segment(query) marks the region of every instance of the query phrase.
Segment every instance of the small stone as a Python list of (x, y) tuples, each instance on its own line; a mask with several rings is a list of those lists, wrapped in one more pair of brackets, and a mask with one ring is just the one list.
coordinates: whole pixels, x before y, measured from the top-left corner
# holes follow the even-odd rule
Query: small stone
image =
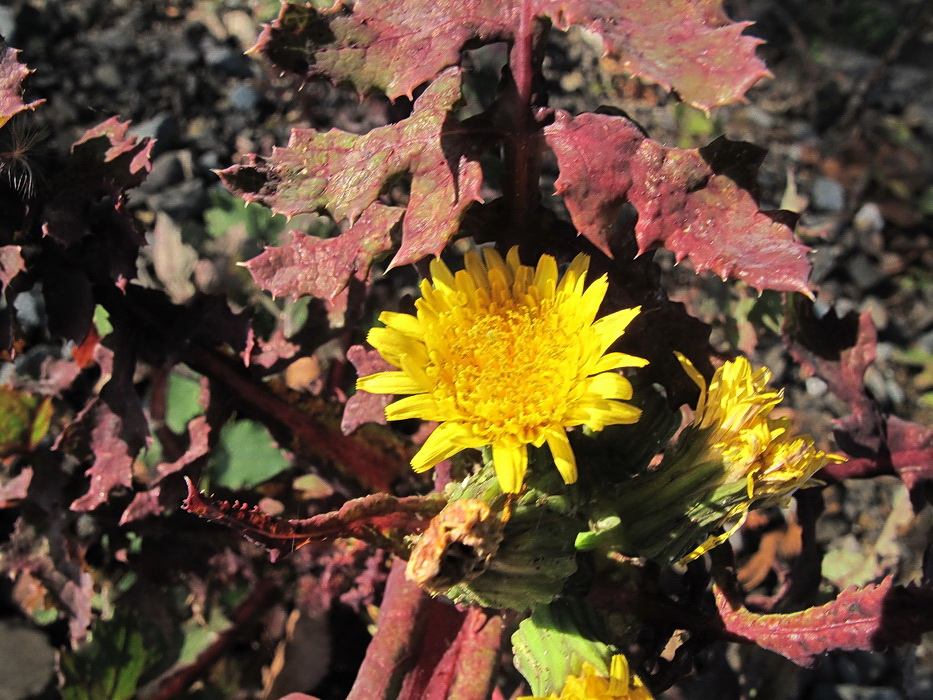
[(191, 219), (198, 215), (209, 203), (204, 184), (199, 180), (188, 180), (149, 197), (148, 204), (154, 210), (166, 213), (174, 220), (179, 222)]
[(879, 232), (884, 228), (885, 222), (878, 205), (872, 202), (867, 202), (858, 210), (853, 219), (853, 225), (857, 232), (869, 234)]
[(813, 376), (806, 379), (806, 389), (808, 394), (817, 397), (822, 396), (826, 393), (828, 386), (825, 381), (817, 377)]
[(848, 274), (852, 281), (859, 290), (863, 292), (868, 292), (883, 282), (886, 278), (873, 261), (867, 255), (859, 253), (848, 262)]
[(16, 31), (16, 18), (13, 9), (5, 6), (0, 6), (0, 35), (8, 40), (13, 40), (13, 36)]
[(176, 152), (167, 152), (154, 159), (150, 172), (138, 189), (144, 194), (153, 194), (182, 181), (185, 175), (181, 160)]
[(129, 134), (138, 138), (147, 137), (156, 139), (152, 152), (153, 159), (158, 155), (176, 147), (179, 135), (178, 122), (169, 112), (163, 112), (150, 119), (130, 125)]
[(255, 110), (258, 106), (261, 100), (261, 96), (259, 92), (247, 85), (240, 84), (234, 87), (229, 94), (229, 101), (232, 108), (237, 111), (244, 112), (249, 112)]
[(836, 181), (826, 177), (819, 177), (814, 181), (811, 196), (811, 202), (814, 209), (818, 211), (831, 212), (839, 212), (843, 210), (845, 206), (845, 195), (842, 186)]
[(53, 676), (56, 652), (51, 646), (45, 634), (34, 628), (9, 619), (0, 620), (0, 698), (26, 698), (35, 696), (44, 690)]

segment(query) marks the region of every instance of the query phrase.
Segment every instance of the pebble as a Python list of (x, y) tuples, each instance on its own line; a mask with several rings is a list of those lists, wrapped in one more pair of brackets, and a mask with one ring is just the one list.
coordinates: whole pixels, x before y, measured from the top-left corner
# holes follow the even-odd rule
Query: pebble
[(813, 184), (811, 195), (811, 203), (814, 209), (818, 211), (829, 212), (839, 212), (843, 210), (845, 206), (845, 197), (843, 187), (836, 181), (826, 177), (818, 177)]
[(206, 208), (209, 202), (204, 183), (199, 180), (187, 180), (179, 184), (168, 188), (163, 191), (153, 195), (147, 199), (147, 203), (153, 210), (164, 212), (176, 221), (182, 221), (196, 217)]
[(16, 19), (12, 8), (4, 6), (0, 6), (0, 36), (4, 37), (9, 40), (12, 39), (16, 29)]
[(161, 154), (153, 162), (150, 172), (144, 182), (140, 185), (139, 190), (144, 194), (149, 195), (163, 190), (184, 180), (185, 174), (182, 160), (176, 151)]
[(0, 624), (0, 698), (11, 700), (32, 697), (42, 692), (52, 679), (56, 653), (49, 643), (45, 634), (38, 630), (15, 619), (1, 619)]
[(877, 204), (870, 202), (865, 202), (856, 213), (853, 219), (853, 225), (856, 231), (869, 234), (873, 233), (877, 233), (883, 230), (885, 222), (880, 209)]
[(247, 85), (241, 84), (236, 86), (229, 92), (229, 101), (232, 108), (237, 111), (244, 112), (251, 112), (257, 108), (262, 98), (259, 92)]
[(179, 136), (179, 126), (174, 116), (167, 112), (162, 112), (151, 118), (131, 125), (129, 133), (137, 138), (148, 137), (156, 139), (151, 154), (154, 159), (160, 154), (177, 147)]
[(877, 266), (868, 256), (863, 253), (859, 253), (852, 258), (848, 264), (848, 273), (851, 280), (861, 292), (868, 292), (883, 282), (886, 278), (880, 271)]

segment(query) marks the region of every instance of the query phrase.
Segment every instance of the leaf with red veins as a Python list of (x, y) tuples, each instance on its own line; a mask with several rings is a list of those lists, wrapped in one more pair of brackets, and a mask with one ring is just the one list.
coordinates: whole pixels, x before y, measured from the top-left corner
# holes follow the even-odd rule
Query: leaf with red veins
[(27, 104), (22, 99), (22, 81), (33, 71), (17, 60), (18, 50), (7, 47), (0, 54), (0, 128), (13, 116), (24, 110), (33, 109), (45, 100), (38, 100)]
[(362, 214), (350, 228), (335, 238), (322, 239), (297, 231), (291, 231), (291, 240), (284, 246), (267, 248), (263, 253), (247, 262), (246, 266), (259, 286), (276, 296), (301, 297), (307, 295), (322, 299), (332, 299), (344, 289), (353, 275), (362, 281), (366, 279), (374, 259), (391, 249), (392, 241), (390, 233), (405, 212), (402, 208), (387, 206), (374, 202)]
[(742, 34), (749, 22), (732, 23), (723, 12), (721, 0), (572, 0), (465, 0), (455, 3), (440, 3), (435, 0), (356, 0), (351, 13), (338, 5), (331, 11), (318, 12), (309, 6), (285, 3), (277, 20), (265, 28), (253, 50), (261, 52), (280, 67), (308, 78), (321, 76), (350, 81), (360, 90), (379, 89), (393, 99), (403, 95), (411, 96), (415, 88), (449, 67), (458, 65), (465, 45), (520, 41), (522, 28), (533, 27), (533, 18), (547, 16), (562, 30), (578, 24), (602, 37), (606, 55), (621, 59), (623, 70), (676, 90), (685, 101), (703, 109), (740, 100), (751, 86), (770, 73), (754, 53), (761, 40)]
[(799, 612), (786, 614), (755, 614), (743, 607), (733, 608), (726, 596), (716, 587), (715, 592), (720, 615), (727, 631), (745, 638), (761, 647), (777, 653), (801, 666), (812, 666), (824, 652), (835, 650), (880, 650), (891, 644), (910, 642), (918, 643), (921, 635), (933, 628), (933, 591), (921, 587), (893, 587), (891, 576), (878, 583), (859, 588), (853, 587), (843, 590), (834, 601)]
[[(385, 409), (393, 399), (392, 395), (376, 394), (359, 390), (347, 400), (341, 423), (342, 434), (348, 435), (361, 425), (370, 422), (386, 424)], [(353, 345), (347, 351), (346, 356), (356, 369), (358, 378), (395, 368), (385, 361), (377, 351), (367, 349), (360, 345)]]
[(911, 491), (922, 482), (933, 482), (933, 429), (884, 414), (865, 388), (864, 375), (877, 356), (877, 334), (868, 311), (854, 318), (854, 314), (840, 320), (833, 313), (817, 319), (813, 314), (812, 305), (800, 303), (794, 316), (795, 332), (788, 346), (794, 359), (825, 381), (830, 391), (851, 408), (851, 414), (835, 422), (834, 437), (841, 450), (848, 458), (847, 462), (827, 466), (819, 473), (834, 480), (897, 473)]
[[(746, 181), (750, 165), (755, 166), (756, 152), (721, 139), (702, 150), (669, 148), (649, 138), (630, 120), (619, 116), (587, 113), (574, 117), (561, 110), (554, 112), (555, 121), (544, 129), (545, 140), (557, 157), (560, 175), (556, 183), (557, 192), (563, 196), (576, 229), (596, 246), (610, 255), (608, 237), (626, 201), (639, 212), (635, 231), (641, 253), (660, 243), (676, 254), (678, 262), (688, 255), (698, 273), (708, 269), (725, 278), (739, 278), (760, 290), (797, 291), (809, 295), (807, 248), (795, 240), (793, 230), (773, 215), (760, 211), (753, 195), (724, 172)], [(735, 154), (736, 161), (720, 156), (724, 150)]]
[(188, 497), (183, 505), (188, 511), (205, 519), (218, 522), (237, 531), (247, 540), (268, 550), (272, 560), (313, 541), (350, 537), (374, 543), (398, 552), (404, 552), (404, 537), (421, 532), (446, 503), (439, 495), (397, 498), (381, 492), (346, 502), (339, 510), (300, 520), (287, 520), (268, 515), (258, 508), (237, 502), (219, 501), (201, 495), (189, 478), (188, 483)]
[(764, 63), (754, 55), (761, 39), (742, 35), (751, 22), (732, 23), (724, 13), (721, 0), (630, 0), (624, 3), (617, 0), (537, 0), (537, 11), (549, 14), (558, 28), (566, 29), (571, 25), (580, 25), (602, 37), (606, 55), (620, 59), (622, 69), (632, 75), (647, 79), (669, 90), (673, 88), (684, 101), (703, 110), (740, 101), (748, 90), (761, 79), (771, 75)]
[[(458, 123), (448, 114), (460, 98), (460, 71), (452, 68), (444, 73), (416, 100), (412, 116), (400, 122), (375, 129), (362, 136), (334, 129), (325, 133), (309, 129), (294, 129), (287, 148), (276, 148), (268, 161), (254, 157), (252, 164), (233, 166), (219, 173), (228, 188), (248, 201), (259, 201), (287, 217), (306, 212), (327, 211), (336, 221), (356, 221), (368, 213), (371, 221), (360, 230), (344, 232), (333, 246), (346, 246), (345, 256), (357, 257), (357, 247), (380, 249), (398, 219), (380, 207), (368, 212), (394, 178), (407, 173), (411, 176), (410, 198), (402, 225), (402, 244), (391, 265), (396, 266), (413, 263), (428, 255), (438, 255), (457, 230), (467, 208), (479, 198), (482, 175), (478, 160), (468, 156), (469, 143), (457, 135)], [(363, 257), (367, 265), (372, 259), (368, 252)]]
[(88, 492), (73, 502), (70, 507), (72, 511), (90, 511), (107, 501), (111, 491), (120, 486), (129, 488), (132, 480), (132, 468), (135, 454), (131, 454), (128, 445), (121, 436), (124, 421), (103, 402), (97, 402), (94, 414), (97, 422), (91, 433), (91, 449), (95, 459), (87, 473), (91, 480)]

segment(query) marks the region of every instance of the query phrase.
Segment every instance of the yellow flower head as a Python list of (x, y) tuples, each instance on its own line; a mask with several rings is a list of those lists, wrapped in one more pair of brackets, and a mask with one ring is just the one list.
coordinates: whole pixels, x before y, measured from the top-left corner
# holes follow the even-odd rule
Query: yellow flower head
[[(718, 368), (708, 386), (687, 358), (677, 353), (682, 366), (701, 391), (694, 421), (688, 430), (692, 439), (701, 439), (704, 444), (696, 461), (721, 460), (723, 471), (718, 492), (723, 494), (736, 484), (744, 484), (744, 490), (732, 493), (729, 504), (731, 516), (746, 512), (752, 505), (764, 506), (782, 503), (826, 464), (845, 461), (843, 457), (815, 449), (813, 437), (806, 435), (793, 437), (789, 434), (790, 422), (787, 418), (771, 418), (770, 414), (783, 397), (783, 391), (768, 390), (767, 384), (772, 375), (766, 367), (753, 372), (749, 361), (741, 357)], [(710, 539), (689, 557), (698, 556), (730, 535), (734, 528), (724, 536)]]
[(415, 418), (440, 422), (411, 462), (419, 473), (466, 448), (491, 447), (496, 474), (504, 493), (519, 493), (528, 464), (527, 445), (547, 445), (566, 484), (578, 478), (575, 460), (565, 428), (583, 425), (597, 431), (608, 425), (637, 422), (641, 410), (622, 402), (632, 397), (632, 384), (613, 369), (646, 366), (647, 360), (616, 352), (606, 353), (641, 309), (626, 309), (595, 320), (608, 286), (605, 275), (585, 288), (589, 257), (578, 254), (560, 280), (555, 259), (544, 255), (535, 268), (520, 264), (517, 247), (510, 250), (505, 260), (492, 249), (466, 254), (465, 269), (453, 274), (439, 258), (430, 263), (431, 281), (423, 281), (415, 315), (385, 312), (379, 316), (384, 328), (373, 328), (367, 339), (396, 370), (359, 378), (357, 388), (368, 392), (409, 395), (386, 407), (388, 420)]
[(569, 676), (559, 696), (552, 693), (546, 698), (537, 698), (525, 697), (518, 700), (653, 700), (652, 696), (638, 676), (630, 674), (628, 663), (625, 655), (614, 655), (611, 660), (609, 678), (602, 677), (590, 663), (584, 662), (581, 676)]

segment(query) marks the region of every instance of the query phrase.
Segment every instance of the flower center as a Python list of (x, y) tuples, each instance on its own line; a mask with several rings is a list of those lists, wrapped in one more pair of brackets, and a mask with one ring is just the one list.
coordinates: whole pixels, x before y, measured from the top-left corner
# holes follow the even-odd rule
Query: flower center
[(518, 303), (510, 299), (499, 300), (479, 309), (464, 307), (453, 308), (437, 325), (443, 330), (427, 345), (432, 367), (426, 368), (436, 379), (436, 400), (449, 408), (481, 438), (499, 441), (505, 436), (513, 437), (519, 443), (541, 442), (545, 428), (560, 426), (569, 405), (581, 390), (577, 375), (581, 352), (573, 329), (564, 328), (558, 306), (551, 300), (531, 300), (527, 298)]

